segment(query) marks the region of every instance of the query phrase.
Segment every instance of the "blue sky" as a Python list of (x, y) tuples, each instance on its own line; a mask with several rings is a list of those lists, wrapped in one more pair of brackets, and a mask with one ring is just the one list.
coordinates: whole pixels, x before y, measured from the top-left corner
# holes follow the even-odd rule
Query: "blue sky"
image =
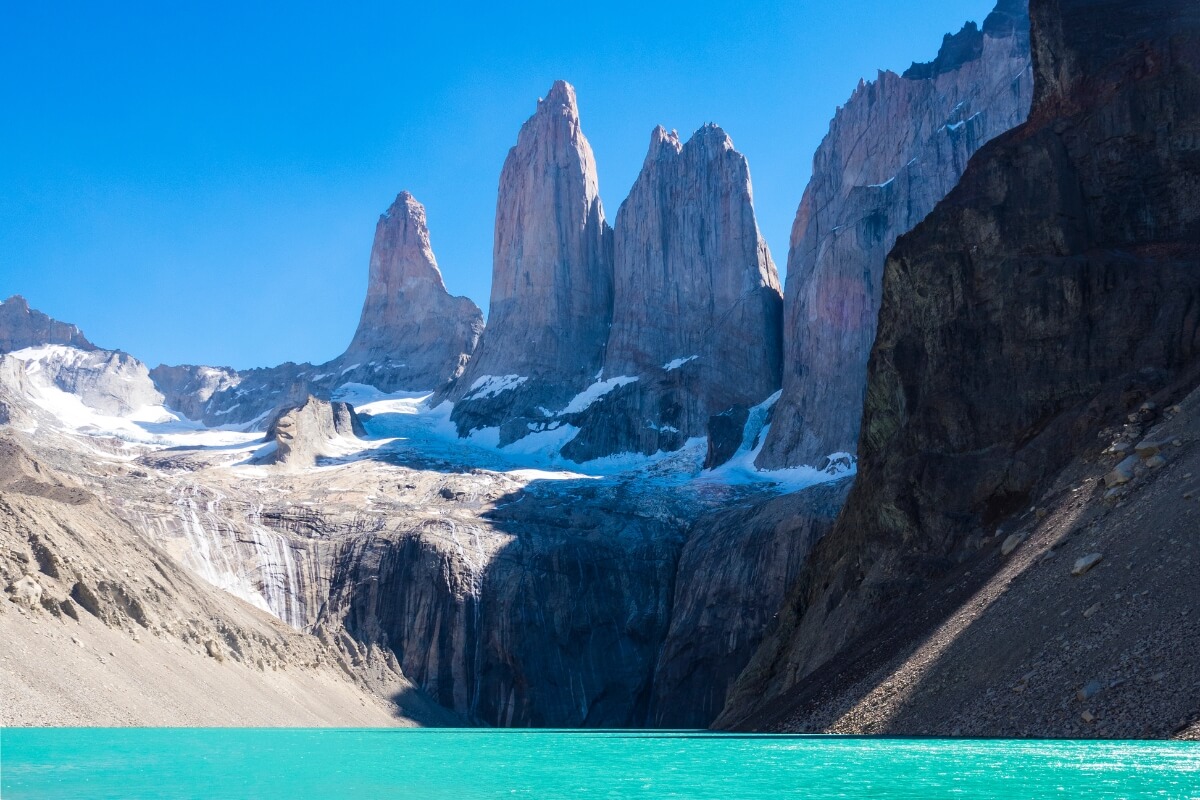
[(637, 175), (654, 125), (677, 128), (683, 137), (707, 121), (720, 123), (750, 160), (759, 224), (782, 271), (790, 226), (828, 120), (861, 78), (934, 57), (943, 34), (987, 15), (989, 0), (889, 0), (587, 3), (266, 3), (180, 2), (64, 3), (5, 3), (0, 16), (0, 298), (18, 292), (49, 314), (78, 324), (99, 345), (122, 348), (149, 362), (222, 364), (243, 367), (332, 359), (349, 343), (361, 306), (375, 221), (400, 190), (409, 189), (427, 206), (433, 245), (451, 292), (470, 296), (486, 310), (490, 284), (492, 226), (499, 169), (520, 125), (556, 77), (577, 87), (584, 129), (596, 152), (602, 197), (611, 221)]

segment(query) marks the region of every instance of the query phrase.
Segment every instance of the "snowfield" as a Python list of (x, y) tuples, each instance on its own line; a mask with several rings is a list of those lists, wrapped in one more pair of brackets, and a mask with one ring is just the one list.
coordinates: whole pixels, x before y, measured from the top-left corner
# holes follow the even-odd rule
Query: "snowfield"
[[(633, 479), (673, 485), (693, 482), (726, 486), (765, 484), (787, 492), (854, 473), (853, 458), (846, 457), (827, 472), (807, 467), (775, 471), (760, 471), (753, 466), (767, 432), (766, 418), (779, 393), (751, 411), (741, 447), (729, 462), (713, 470), (703, 470), (708, 441), (701, 437), (688, 440), (680, 450), (653, 454), (625, 453), (578, 464), (562, 456), (562, 450), (580, 431), (558, 417), (580, 413), (615, 390), (638, 380), (634, 377), (620, 376), (596, 381), (545, 422), (530, 423), (528, 436), (501, 447), (499, 428), (480, 428), (461, 438), (450, 418), (454, 406), (448, 402), (432, 405), (433, 391), (385, 393), (362, 383), (345, 383), (332, 393), (332, 399), (350, 403), (361, 416), (368, 437), (340, 439), (314, 470), (368, 459), (418, 468), (480, 469), (504, 473), (523, 481), (546, 480)], [(123, 354), (46, 345), (0, 356), (0, 387), (9, 395), (18, 395), (32, 411), (29, 430), (43, 426), (72, 435), (117, 440), (131, 458), (152, 449), (174, 448), (210, 451), (228, 465), (248, 474), (268, 468), (257, 464), (275, 445), (265, 440), (268, 414), (243, 425), (207, 426), (165, 406), (143, 364)], [(528, 378), (511, 375), (482, 377), (474, 384), (470, 398), (489, 397), (521, 386)], [(663, 369), (676, 369), (697, 356), (670, 361)]]

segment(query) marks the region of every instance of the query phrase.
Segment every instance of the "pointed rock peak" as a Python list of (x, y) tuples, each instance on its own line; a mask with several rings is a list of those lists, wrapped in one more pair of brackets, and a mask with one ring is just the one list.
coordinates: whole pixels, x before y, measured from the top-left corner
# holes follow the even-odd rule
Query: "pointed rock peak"
[(431, 247), (425, 207), (408, 191), (401, 191), (392, 205), (381, 215), (372, 252), (370, 281), (375, 282), (391, 282), (402, 276), (405, 280), (422, 279), (432, 281), (441, 289), (445, 289), (441, 273)]
[(425, 223), (425, 208), (409, 191), (405, 190), (399, 193), (391, 206), (381, 215), (386, 219), (390, 219), (393, 215), (398, 214), (414, 219), (419, 217), (423, 227)]
[(468, 298), (449, 296), (431, 246), (425, 208), (409, 191), (402, 191), (378, 220), (370, 258), (367, 294), (355, 336), (342, 358), (345, 363), (368, 364), (369, 360), (385, 360), (391, 364), (387, 373), (371, 373), (372, 380), (385, 380), (390, 388), (432, 389), (456, 375), (473, 351), (482, 327), (482, 313)]
[(736, 151), (731, 138), (719, 125), (710, 122), (705, 124), (694, 133), (685, 146), (687, 149), (700, 148), (711, 154), (715, 154), (725, 151)]
[(13, 311), (23, 311), (28, 312), (30, 308), (25, 298), (19, 294), (15, 294), (0, 304), (1, 305), (11, 306)]
[(672, 157), (678, 155), (682, 150), (682, 144), (676, 131), (672, 129), (669, 133), (663, 126), (657, 125), (651, 133), (649, 149), (644, 164), (649, 164), (663, 157)]
[(548, 93), (544, 99), (539, 100), (539, 108), (565, 108), (574, 116), (578, 116), (578, 109), (575, 89), (571, 84), (563, 80), (556, 80), (552, 85)]
[(651, 143), (652, 147), (658, 145), (665, 144), (672, 145), (677, 151), (681, 146), (681, 142), (676, 129), (672, 129), (669, 133), (662, 125), (657, 125), (651, 133)]

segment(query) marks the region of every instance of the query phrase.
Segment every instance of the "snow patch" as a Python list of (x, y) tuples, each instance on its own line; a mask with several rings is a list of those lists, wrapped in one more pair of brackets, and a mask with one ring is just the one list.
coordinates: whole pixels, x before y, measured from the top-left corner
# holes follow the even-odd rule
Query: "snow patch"
[(855, 474), (855, 466), (852, 458), (847, 462), (851, 465), (843, 469), (835, 467), (824, 471), (808, 466), (771, 470), (760, 470), (754, 464), (765, 443), (770, 427), (766, 422), (768, 414), (783, 393), (779, 390), (765, 401), (751, 409), (744, 430), (742, 443), (738, 451), (728, 462), (705, 472), (701, 479), (729, 485), (774, 484), (780, 491), (794, 491)]
[(663, 365), (662, 368), (666, 371), (672, 371), (681, 367), (688, 362), (698, 359), (699, 355), (690, 355), (692, 356), (677, 358)]
[(637, 377), (621, 376), (594, 383), (575, 396), (565, 408), (559, 413), (561, 415), (581, 413), (601, 398), (619, 387), (638, 381)]
[(527, 377), (515, 375), (496, 376), (486, 375), (477, 379), (472, 385), (469, 392), (463, 399), (485, 399), (517, 388), (528, 381)]

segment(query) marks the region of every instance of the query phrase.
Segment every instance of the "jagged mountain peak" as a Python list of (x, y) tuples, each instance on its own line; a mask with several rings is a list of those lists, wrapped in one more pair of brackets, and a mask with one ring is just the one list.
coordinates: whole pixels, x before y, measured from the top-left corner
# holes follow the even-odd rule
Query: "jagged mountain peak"
[(88, 340), (76, 325), (61, 322), (31, 307), (23, 295), (15, 294), (0, 304), (0, 354), (30, 347), (53, 344), (70, 346), (83, 350), (96, 350), (96, 346)]
[(663, 125), (658, 125), (651, 131), (650, 143), (646, 159), (647, 163), (654, 159), (679, 153), (683, 145), (676, 130), (666, 130)]
[[(456, 404), (454, 418), (461, 432), (506, 423), (528, 414), (541, 418), (540, 408), (559, 408), (586, 385), (601, 366), (612, 310), (612, 231), (605, 219), (594, 155), (580, 125), (574, 88), (559, 80), (523, 126), (501, 169), (497, 198), (489, 322), (475, 357), (457, 384), (447, 391)], [(505, 392), (501, 398), (475, 395), (473, 388), (500, 376), (522, 377), (521, 390)], [(515, 424), (512, 429), (519, 435), (529, 432), (524, 424)]]
[(408, 190), (400, 192), (378, 221), (370, 259), (367, 295), (355, 336), (341, 360), (360, 364), (383, 361), (389, 363), (390, 383), (407, 388), (434, 388), (457, 375), (474, 350), (483, 326), (482, 313), (470, 299), (449, 295), (432, 248), (425, 207)]
[(613, 317), (605, 354), (603, 375), (626, 382), (576, 420), (582, 431), (562, 452), (580, 461), (620, 452), (652, 453), (679, 449), (689, 438), (707, 435), (711, 417), (735, 407), (745, 411), (767, 399), (778, 388), (780, 348), (780, 298), (777, 272), (755, 221), (748, 163), (722, 128), (709, 122), (684, 142), (660, 125), (652, 131), (649, 152), (628, 198), (620, 207), (615, 228)]
[[(376, 247), (386, 252), (373, 252), (371, 261), (372, 281), (399, 276), (408, 281), (426, 281), (445, 291), (445, 284), (431, 246), (425, 206), (405, 189), (399, 193), (390, 207), (381, 215), (378, 225), (376, 240)], [(391, 256), (388, 264), (379, 263)]]
[(543, 108), (552, 109), (556, 107), (565, 109), (574, 116), (578, 117), (578, 108), (575, 88), (567, 81), (560, 79), (554, 81), (550, 89), (544, 98), (539, 99), (539, 111)]

